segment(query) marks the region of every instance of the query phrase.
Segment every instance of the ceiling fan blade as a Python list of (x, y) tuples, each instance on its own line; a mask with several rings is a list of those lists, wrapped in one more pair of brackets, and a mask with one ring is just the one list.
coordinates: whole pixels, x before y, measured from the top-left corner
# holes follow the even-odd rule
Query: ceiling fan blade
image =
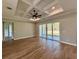
[(38, 10), (33, 9), (31, 13), (30, 11), (30, 13), (33, 19), (34, 18), (39, 18), (43, 15), (38, 15), (40, 14), (36, 11)]
[(33, 15), (37, 14), (36, 13), (35, 9), (34, 11), (33, 9)]
[(36, 12), (34, 9), (33, 12)]
[(38, 15), (38, 17), (41, 17), (43, 15)]
[(38, 15), (38, 13), (35, 13), (35, 15)]

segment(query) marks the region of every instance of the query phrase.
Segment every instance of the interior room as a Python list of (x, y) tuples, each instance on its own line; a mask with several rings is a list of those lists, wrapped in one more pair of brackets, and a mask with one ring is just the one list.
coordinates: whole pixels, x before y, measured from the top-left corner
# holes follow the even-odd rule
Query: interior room
[(2, 26), (3, 34), (2, 32), (3, 37), (2, 42), (2, 58), (5, 59), (76, 59), (77, 53), (77, 4), (76, 6), (77, 2), (76, 0), (2, 0)]

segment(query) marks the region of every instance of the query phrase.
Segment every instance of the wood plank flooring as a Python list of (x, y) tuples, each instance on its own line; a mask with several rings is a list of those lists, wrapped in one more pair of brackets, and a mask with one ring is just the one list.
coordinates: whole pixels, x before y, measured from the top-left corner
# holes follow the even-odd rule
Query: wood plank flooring
[(17, 41), (9, 42), (3, 42), (3, 44), (2, 51), (3, 49), (2, 54), (3, 59), (78, 59), (76, 58), (77, 54), (76, 56), (77, 52), (76, 47), (62, 43), (60, 43), (56, 41), (47, 40), (43, 39), (39, 38), (41, 39), (37, 38), (29, 38), (29, 39), (15, 40)]

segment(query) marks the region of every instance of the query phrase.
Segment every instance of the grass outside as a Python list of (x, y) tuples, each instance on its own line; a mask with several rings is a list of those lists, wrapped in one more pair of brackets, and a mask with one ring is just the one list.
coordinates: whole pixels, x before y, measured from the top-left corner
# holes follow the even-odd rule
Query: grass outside
[[(59, 36), (60, 35), (59, 31), (53, 31), (53, 35)], [(48, 33), (47, 31), (48, 35), (52, 35), (52, 31), (48, 31)]]

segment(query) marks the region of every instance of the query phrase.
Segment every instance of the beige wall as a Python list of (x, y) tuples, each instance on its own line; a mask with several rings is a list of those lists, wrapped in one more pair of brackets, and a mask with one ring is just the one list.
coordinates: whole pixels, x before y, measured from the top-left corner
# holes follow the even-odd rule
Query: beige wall
[(14, 37), (15, 41), (17, 39), (25, 38), (32, 37), (34, 36), (34, 24), (32, 23), (18, 22), (14, 22)]
[(61, 37), (60, 37), (62, 42), (67, 43), (72, 45), (76, 45), (77, 41), (76, 43), (77, 39), (77, 20), (76, 13), (73, 13), (60, 17), (53, 19), (49, 19), (52, 21), (46, 21), (39, 24), (48, 23), (53, 22), (51, 23), (56, 22), (60, 22), (60, 33)]
[(35, 27), (34, 23), (27, 22), (17, 21), (5, 20), (4, 18), (3, 22), (11, 22), (15, 25), (13, 25), (13, 29), (14, 33), (12, 34), (14, 34), (13, 38), (15, 39), (13, 40), (16, 40), (24, 38), (34, 37), (35, 33), (34, 25)]

